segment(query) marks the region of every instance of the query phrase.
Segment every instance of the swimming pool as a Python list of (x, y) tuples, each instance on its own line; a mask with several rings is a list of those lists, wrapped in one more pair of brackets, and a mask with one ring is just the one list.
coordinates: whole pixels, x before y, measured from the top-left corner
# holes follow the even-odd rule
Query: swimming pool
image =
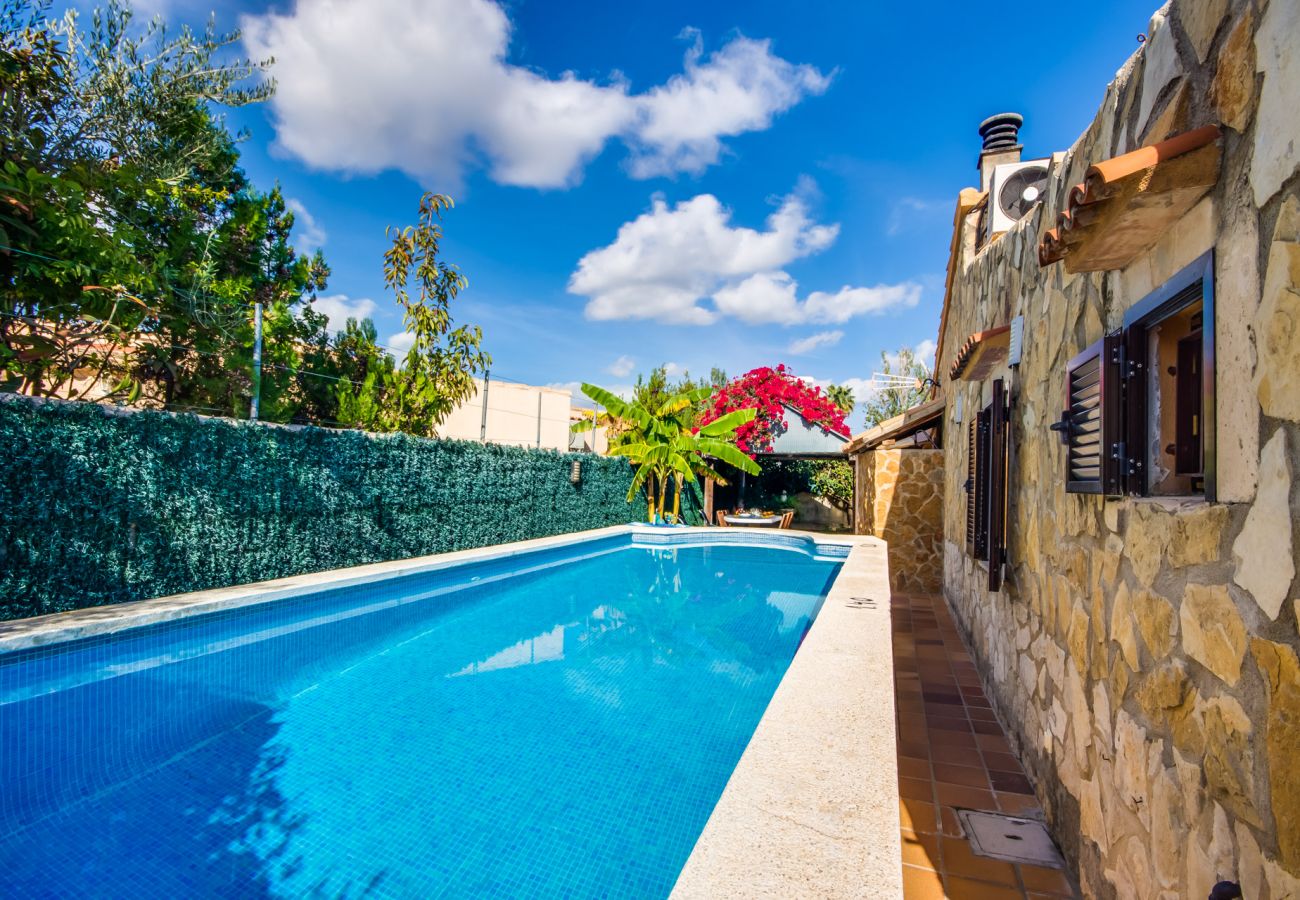
[(701, 542), (643, 531), (267, 602), (0, 656), (0, 877), (6, 896), (667, 896), (838, 570), (844, 550), (789, 536), (717, 536)]

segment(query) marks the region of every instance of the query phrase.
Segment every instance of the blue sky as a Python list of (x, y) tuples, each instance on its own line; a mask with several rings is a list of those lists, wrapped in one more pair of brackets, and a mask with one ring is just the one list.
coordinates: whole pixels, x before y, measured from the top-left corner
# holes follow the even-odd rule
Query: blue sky
[[(753, 0), (732, 3), (445, 0), (292, 0), (273, 5), (218, 3), (218, 25), (243, 27), (248, 53), (275, 55), (279, 93), (271, 103), (229, 114), (230, 122), (251, 132), (242, 149), (245, 168), (260, 187), (279, 183), (299, 210), (304, 242), (321, 245), (333, 270), (325, 303), (331, 311), (369, 313), (385, 342), (401, 347), (401, 323), (380, 279), (385, 225), (411, 222), (422, 189), (449, 192), (458, 204), (446, 221), (445, 259), (460, 265), (470, 282), (453, 311), (458, 321), (481, 324), (497, 376), (544, 385), (590, 381), (618, 387), (659, 362), (700, 374), (717, 364), (732, 374), (781, 361), (824, 383), (869, 380), (882, 352), (934, 341), (953, 207), (958, 190), (975, 182), (979, 120), (1004, 109), (1022, 112), (1026, 159), (1067, 148), (1092, 119), (1107, 84), (1145, 30), (1155, 0), (1105, 0), (1087, 6), (1034, 2), (929, 4)], [(214, 4), (195, 0), (152, 0), (169, 20), (199, 21)]]

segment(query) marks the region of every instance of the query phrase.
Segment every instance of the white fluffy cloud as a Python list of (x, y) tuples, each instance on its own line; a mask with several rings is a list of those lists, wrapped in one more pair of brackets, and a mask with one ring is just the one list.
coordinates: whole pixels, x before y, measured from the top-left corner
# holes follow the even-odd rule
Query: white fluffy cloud
[(605, 370), (609, 373), (617, 377), (625, 377), (631, 374), (635, 368), (635, 360), (631, 357), (627, 355), (621, 355)]
[(368, 298), (351, 298), (343, 294), (316, 297), (313, 303), (315, 310), (325, 314), (329, 319), (327, 327), (331, 331), (339, 331), (343, 329), (348, 318), (364, 319), (372, 317), (377, 309), (375, 302)]
[(300, 253), (309, 254), (322, 247), (327, 239), (326, 231), (317, 221), (308, 210), (302, 202), (288, 197), (285, 201), (286, 206), (294, 215), (294, 246)]
[(314, 167), (365, 173), (397, 168), (417, 178), (455, 183), (467, 167), (485, 165), (498, 183), (555, 188), (576, 182), (585, 163), (615, 137), (623, 138), (631, 150), (629, 169), (635, 177), (699, 171), (720, 158), (722, 138), (769, 127), (775, 116), (828, 86), (831, 78), (809, 65), (796, 65), (772, 54), (770, 42), (738, 37), (705, 58), (698, 38), (686, 55), (683, 73), (639, 95), (618, 77), (601, 84), (566, 72), (554, 78), (507, 62), (512, 26), (503, 9), (494, 0), (298, 0), (290, 10), (242, 17), (246, 50), (255, 58), (274, 57), (277, 91), (272, 103), (279, 146)]
[(831, 330), (817, 333), (794, 341), (788, 346), (787, 351), (793, 355), (802, 355), (810, 352), (820, 347), (829, 347), (838, 344), (844, 335), (843, 330)]
[(797, 105), (806, 95), (823, 93), (831, 79), (809, 65), (794, 65), (771, 54), (770, 42), (736, 38), (702, 63), (703, 47), (699, 31), (689, 30), (683, 33), (695, 41), (685, 57), (684, 72), (639, 98), (640, 116), (634, 135), (634, 155), (630, 167), (632, 175), (643, 178), (683, 171), (697, 173), (718, 161), (722, 148), (720, 138), (769, 128), (775, 115)]
[(718, 310), (752, 324), (772, 323), (790, 325), (803, 323), (842, 324), (857, 316), (883, 312), (893, 308), (914, 306), (919, 300), (920, 286), (910, 283), (869, 287), (843, 287), (833, 293), (814, 291), (801, 301), (797, 295), (797, 282), (784, 272), (756, 274), (736, 284), (718, 290), (713, 297)]
[(569, 281), (569, 292), (588, 297), (586, 316), (594, 320), (647, 319), (676, 324), (708, 325), (726, 314), (752, 324), (842, 323), (860, 315), (917, 304), (921, 287), (913, 283), (872, 287), (844, 287), (834, 293), (814, 292), (800, 301), (795, 281), (782, 267), (828, 248), (837, 238), (840, 226), (814, 223), (804, 198), (813, 188), (806, 180), (768, 217), (765, 231), (731, 224), (731, 213), (713, 194), (702, 194), (671, 207), (661, 198), (654, 198), (651, 210), (620, 227), (613, 243), (585, 254)]

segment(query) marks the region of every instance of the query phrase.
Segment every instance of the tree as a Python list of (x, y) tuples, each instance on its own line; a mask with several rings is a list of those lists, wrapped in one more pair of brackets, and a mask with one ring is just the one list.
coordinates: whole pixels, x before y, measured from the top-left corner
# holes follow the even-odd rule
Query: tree
[(854, 478), (853, 467), (845, 460), (828, 460), (818, 462), (811, 467), (810, 486), (814, 495), (824, 497), (840, 509), (846, 511), (850, 510), (853, 502)]
[(932, 382), (931, 375), (924, 363), (916, 358), (913, 350), (905, 347), (901, 349), (892, 357), (883, 351), (881, 355), (882, 363), (881, 374), (900, 376), (915, 380), (903, 386), (883, 388), (867, 399), (863, 405), (866, 413), (866, 426), (871, 427), (898, 415), (927, 399)]
[(842, 385), (829, 385), (826, 393), (831, 402), (843, 412), (846, 418), (851, 415), (855, 407), (855, 400), (852, 388)]
[(843, 435), (850, 433), (843, 412), (819, 388), (797, 378), (782, 364), (774, 368), (762, 367), (750, 371), (714, 391), (711, 402), (700, 421), (708, 423), (739, 409), (756, 409), (757, 416), (737, 429), (737, 447), (751, 456), (771, 449), (774, 438), (786, 429), (785, 417), (787, 410), (792, 409), (806, 421)]
[(94, 11), (84, 31), (75, 12), (55, 21), (48, 18), (49, 4), (0, 0), (0, 241), (0, 281), (7, 295), (0, 316), (0, 375), (6, 387), (32, 394), (77, 397), (113, 384), (106, 398), (181, 407), (239, 414), (247, 409), (254, 301), (267, 303), (267, 419), (286, 421), (304, 417), (300, 349), (327, 343), (323, 317), (309, 315), (305, 306), (329, 274), (320, 255), (304, 260), (291, 247), (292, 216), (278, 192), (256, 192), (238, 167), (237, 141), (213, 110), (258, 102), (270, 96), (274, 84), (261, 78), (268, 64), (229, 56), (239, 32), (217, 33), (214, 20), (198, 35), (185, 27), (172, 35), (160, 19), (136, 29), (129, 7), (117, 1)]
[[(468, 282), (456, 266), (438, 260), (443, 233), (440, 223), (443, 211), (453, 207), (453, 201), (445, 195), (426, 193), (420, 201), (417, 225), (387, 230), (392, 242), (384, 257), (385, 284), (394, 291), (407, 333), (414, 338), (401, 368), (369, 370), (360, 384), (340, 382), (338, 397), (341, 421), (374, 431), (400, 431), (433, 437), (437, 427), (459, 403), (473, 395), (475, 374), (486, 372), (492, 358), (481, 349), (482, 333), (478, 326), (452, 327), (451, 303)], [(414, 297), (409, 290), (413, 280), (418, 291)]]
[(190, 264), (194, 267), (193, 290), (173, 293), (161, 330), (167, 335), (165, 365), (171, 373), (162, 397), (166, 404), (212, 408), (240, 416), (247, 414), (251, 398), (254, 304), (261, 302), (264, 312), (262, 378), (260, 388), (260, 416), (267, 421), (313, 423), (332, 417), (333, 365), (328, 358), (327, 317), (311, 308), (311, 302), (326, 285), (329, 270), (319, 252), (310, 258), (300, 256), (292, 245), (294, 218), (277, 186), (265, 195), (245, 185), (222, 204), (219, 221), (204, 238), (205, 248)]
[(637, 382), (633, 390), (633, 398), (648, 408), (657, 407), (670, 397), (682, 392), (693, 391), (702, 388), (719, 388), (727, 382), (726, 373), (721, 369), (714, 366), (708, 379), (693, 379), (689, 372), (683, 372), (679, 378), (672, 380), (668, 374), (667, 365), (660, 365), (650, 371), (648, 376), (638, 375)]
[[(584, 394), (607, 409), (624, 427), (624, 440), (610, 450), (610, 454), (627, 457), (637, 470), (627, 496), (629, 503), (644, 486), (646, 492), (649, 522), (669, 521), (665, 508), (669, 482), (675, 483), (671, 521), (679, 519), (684, 481), (693, 483), (702, 476), (726, 483), (710, 462), (715, 459), (752, 474), (758, 474), (759, 467), (735, 445), (736, 429), (752, 422), (756, 414), (754, 409), (735, 410), (702, 426), (693, 425), (695, 407), (711, 393), (711, 388), (698, 388), (679, 392), (668, 397), (658, 406), (648, 407), (636, 400), (627, 401), (604, 389), (585, 383), (581, 386)], [(575, 423), (573, 430), (580, 433), (593, 427), (592, 419)]]

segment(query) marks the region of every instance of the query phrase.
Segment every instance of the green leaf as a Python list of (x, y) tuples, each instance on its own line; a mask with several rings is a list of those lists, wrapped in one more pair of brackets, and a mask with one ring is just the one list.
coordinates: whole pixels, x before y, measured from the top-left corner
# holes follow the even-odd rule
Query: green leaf
[(700, 428), (699, 434), (708, 437), (719, 437), (735, 431), (739, 427), (755, 419), (758, 410), (750, 408), (738, 410), (728, 413)]

